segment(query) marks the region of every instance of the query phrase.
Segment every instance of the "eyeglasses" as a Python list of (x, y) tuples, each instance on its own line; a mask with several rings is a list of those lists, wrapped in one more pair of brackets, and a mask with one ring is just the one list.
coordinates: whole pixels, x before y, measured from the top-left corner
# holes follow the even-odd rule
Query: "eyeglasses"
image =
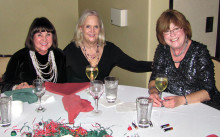
[(173, 30), (168, 30), (164, 32), (163, 33), (163, 34), (168, 35), (172, 34), (170, 33), (172, 32), (176, 34), (178, 32), (183, 28), (176, 27), (178, 28), (174, 28)]

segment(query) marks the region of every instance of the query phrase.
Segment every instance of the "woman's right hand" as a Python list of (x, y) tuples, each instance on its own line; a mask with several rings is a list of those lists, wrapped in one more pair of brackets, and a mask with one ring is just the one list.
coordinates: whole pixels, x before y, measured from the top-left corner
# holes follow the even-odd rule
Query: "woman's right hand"
[(156, 107), (161, 107), (162, 105), (161, 101), (162, 103), (162, 101), (157, 93), (154, 93), (150, 94), (149, 98), (153, 99), (153, 106)]

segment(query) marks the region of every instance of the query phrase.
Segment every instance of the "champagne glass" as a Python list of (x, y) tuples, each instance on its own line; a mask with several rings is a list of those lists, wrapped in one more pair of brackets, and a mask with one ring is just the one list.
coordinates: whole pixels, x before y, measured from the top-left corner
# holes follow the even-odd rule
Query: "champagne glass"
[(91, 81), (95, 80), (98, 74), (98, 67), (96, 66), (94, 67), (90, 65), (86, 66), (86, 74), (87, 76), (90, 80)]
[(92, 113), (96, 115), (101, 114), (101, 112), (102, 111), (98, 110), (98, 101), (102, 94), (103, 94), (104, 90), (103, 86), (103, 82), (99, 80), (94, 80), (90, 82), (90, 84), (89, 91), (93, 98), (94, 98), (95, 102), (95, 108), (93, 112)]
[(37, 96), (40, 104), (39, 106), (35, 111), (39, 112), (43, 112), (47, 109), (43, 107), (41, 105), (41, 98), (45, 93), (45, 86), (44, 82), (40, 79), (35, 79), (33, 82), (33, 88), (32, 92)]
[(155, 83), (157, 90), (158, 88), (159, 94), (160, 99), (162, 97), (162, 93), (167, 87), (168, 83), (168, 79), (166, 75), (162, 74), (158, 74), (156, 77)]

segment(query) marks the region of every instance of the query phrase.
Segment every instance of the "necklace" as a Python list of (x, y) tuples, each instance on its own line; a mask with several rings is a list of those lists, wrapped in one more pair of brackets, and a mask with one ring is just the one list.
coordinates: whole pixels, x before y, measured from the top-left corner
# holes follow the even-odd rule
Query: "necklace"
[[(45, 81), (50, 82), (56, 83), (57, 81), (57, 67), (55, 61), (55, 59), (53, 51), (50, 51), (48, 56), (48, 60), (46, 64), (41, 64), (36, 57), (36, 56), (35, 52), (30, 50), (29, 53), (32, 60), (33, 65), (36, 71), (37, 76), (45, 82)], [(43, 72), (43, 70), (44, 70), (49, 67), (50, 67), (48, 72)], [(46, 77), (50, 77), (48, 79), (44, 78)]]
[(174, 63), (180, 63), (182, 61), (174, 61)]
[(82, 49), (84, 52), (84, 54), (87, 59), (91, 65), (93, 63), (90, 61), (96, 59), (96, 63), (95, 66), (97, 66), (99, 61), (99, 47), (97, 44), (97, 48), (96, 53), (97, 54), (93, 55), (88, 54), (86, 49), (84, 45)]
[(185, 44), (185, 46), (182, 51), (178, 54), (175, 53), (173, 48), (171, 48), (174, 56), (177, 57), (181, 56), (184, 52), (185, 51), (188, 44), (188, 39), (186, 39)]

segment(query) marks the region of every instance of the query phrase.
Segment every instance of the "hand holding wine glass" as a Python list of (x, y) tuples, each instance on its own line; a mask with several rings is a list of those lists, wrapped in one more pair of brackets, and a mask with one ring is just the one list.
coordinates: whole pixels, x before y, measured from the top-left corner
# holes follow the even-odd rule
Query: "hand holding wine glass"
[(155, 82), (156, 87), (159, 92), (159, 96), (162, 100), (162, 93), (167, 87), (168, 83), (168, 79), (166, 75), (162, 74), (158, 74), (156, 77)]
[(86, 66), (86, 73), (87, 77), (91, 80), (89, 81), (95, 80), (98, 75), (98, 67), (96, 66), (94, 67), (90, 65)]
[(35, 110), (38, 112), (44, 112), (46, 109), (45, 108), (41, 106), (41, 98), (45, 93), (45, 86), (44, 82), (40, 79), (35, 79), (33, 82), (33, 88), (32, 92), (37, 96), (40, 103), (39, 107)]
[(93, 112), (91, 112), (97, 115), (101, 113), (100, 109), (99, 111), (98, 108), (98, 101), (102, 94), (103, 94), (104, 90), (103, 86), (103, 82), (99, 80), (94, 80), (90, 82), (90, 84), (89, 91), (93, 98), (94, 98), (95, 102), (95, 108)]

